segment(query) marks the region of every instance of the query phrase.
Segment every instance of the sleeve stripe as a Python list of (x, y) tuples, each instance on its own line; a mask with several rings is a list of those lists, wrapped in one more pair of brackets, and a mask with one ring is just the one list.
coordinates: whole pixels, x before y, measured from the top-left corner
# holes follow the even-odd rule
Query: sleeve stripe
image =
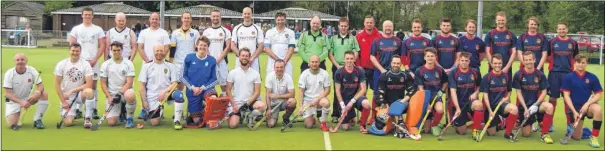
[(603, 91), (603, 90), (599, 90), (592, 93), (597, 94), (604, 92)]
[(565, 92), (570, 92), (570, 90), (562, 88), (559, 90)]

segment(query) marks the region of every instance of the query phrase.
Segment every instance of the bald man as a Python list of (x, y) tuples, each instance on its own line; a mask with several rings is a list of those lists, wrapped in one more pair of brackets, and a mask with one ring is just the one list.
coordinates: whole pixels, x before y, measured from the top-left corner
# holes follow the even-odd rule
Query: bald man
[[(123, 48), (122, 53), (122, 58), (130, 60), (132, 62), (136, 55), (137, 51), (136, 35), (134, 31), (126, 26), (127, 21), (126, 16), (123, 12), (118, 12), (115, 17), (115, 22), (116, 26), (107, 31), (106, 36), (106, 42), (105, 46), (109, 46), (114, 42), (118, 42), (122, 43)], [(111, 52), (111, 48), (107, 47), (105, 52), (104, 59), (107, 60), (114, 56)]]
[(264, 47), (263, 43), (264, 39), (264, 33), (258, 25), (253, 24), (252, 15), (252, 9), (248, 7), (245, 7), (242, 12), (243, 22), (235, 27), (232, 33), (232, 41), (231, 48), (237, 56), (236, 61), (236, 68), (240, 66), (239, 55), (239, 51), (243, 48), (249, 48), (251, 55), (249, 59), (251, 63), (250, 67), (255, 70), (260, 72), (259, 62), (258, 58)]
[[(162, 115), (163, 109), (160, 105), (160, 101), (167, 95), (172, 95), (167, 93), (170, 89), (170, 85), (177, 83), (179, 78), (177, 76), (176, 70), (174, 64), (165, 61), (167, 51), (164, 44), (158, 44), (153, 46), (153, 50), (154, 58), (153, 62), (149, 62), (144, 64), (141, 69), (138, 80), (140, 83), (139, 90), (141, 98), (142, 108), (152, 114), (156, 110), (160, 110), (151, 115), (151, 122), (152, 126), (156, 126), (160, 124), (160, 115)], [(145, 113), (143, 117), (147, 117)]]
[(306, 128), (312, 128), (315, 123), (315, 119), (312, 114), (317, 114), (317, 108), (321, 108), (321, 116), (319, 117), (321, 124), (321, 131), (328, 131), (327, 122), (327, 117), (330, 111), (330, 105), (329, 101), (327, 97), (330, 92), (331, 81), (331, 77), (327, 71), (319, 67), (320, 62), (320, 58), (316, 55), (309, 56), (309, 69), (304, 70), (301, 74), (298, 83), (299, 90), (299, 94), (302, 94), (300, 100), (304, 100), (297, 103), (300, 108), (304, 108), (304, 106), (311, 105), (307, 110), (300, 110), (298, 114), (303, 116)]
[(307, 33), (303, 33), (298, 41), (297, 45), (299, 50), (298, 51), (299, 57), (300, 55), (303, 61), (300, 68), (302, 72), (303, 71), (309, 68), (310, 57), (314, 55), (319, 57), (320, 62), (319, 67), (325, 70), (326, 69), (325, 62), (326, 58), (328, 57), (328, 53), (330, 48), (329, 41), (327, 36), (321, 32), (321, 21), (318, 16), (314, 16), (311, 20), (311, 29)]
[[(156, 55), (154, 54), (155, 50), (154, 51), (154, 46), (160, 45), (164, 46), (164, 51), (168, 52), (169, 49), (170, 39), (167, 31), (159, 27), (159, 21), (160, 17), (158, 13), (155, 12), (150, 15), (149, 21), (151, 25), (150, 27), (143, 30), (140, 34), (137, 41), (138, 45), (138, 50), (142, 59), (144, 63), (149, 63), (154, 61)], [(143, 109), (139, 115), (139, 119), (145, 118), (144, 117), (146, 110)]]
[(38, 71), (33, 67), (27, 65), (27, 57), (22, 53), (17, 53), (14, 58), (15, 67), (8, 69), (4, 76), (3, 86), (5, 90), (5, 99), (6, 103), (5, 108), (5, 113), (7, 124), (11, 126), (12, 129), (17, 130), (19, 129), (18, 121), (20, 118), (21, 108), (27, 109), (34, 104), (38, 104), (34, 118), (34, 127), (41, 129), (45, 128), (42, 122), (42, 118), (45, 113), (48, 106), (48, 96), (44, 89), (41, 78)]
[[(371, 48), (370, 59), (375, 68), (373, 77), (375, 77), (371, 85), (372, 89), (377, 88), (380, 75), (386, 72), (391, 69), (391, 62), (392, 56), (397, 55), (402, 56), (401, 52), (402, 46), (401, 40), (394, 36), (394, 30), (393, 32), (394, 27), (392, 22), (388, 20), (383, 22), (383, 32), (382, 36), (377, 39), (372, 43)], [(375, 97), (378, 91), (374, 91)]]

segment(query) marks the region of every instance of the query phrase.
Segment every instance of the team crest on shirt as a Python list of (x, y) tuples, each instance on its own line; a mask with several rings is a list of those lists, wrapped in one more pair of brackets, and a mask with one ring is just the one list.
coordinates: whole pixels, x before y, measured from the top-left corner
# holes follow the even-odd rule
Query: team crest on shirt
[(27, 81), (28, 83), (32, 82), (31, 79), (28, 79)]
[(491, 84), (494, 85), (495, 85), (495, 80), (491, 80)]
[(362, 42), (366, 42), (366, 40), (364, 39), (362, 39)]
[(390, 77), (388, 79), (389, 82), (392, 81)]
[(404, 81), (404, 77), (401, 77), (400, 80), (400, 82), (403, 82)]
[(439, 79), (439, 73), (435, 72), (435, 78), (438, 79)]
[(528, 41), (529, 40), (525, 39), (524, 43), (528, 43)]
[(534, 82), (536, 83), (540, 82), (539, 81), (538, 77), (534, 77)]
[(479, 47), (481, 46), (477, 45), (475, 46), (476, 50), (479, 50)]
[(166, 67), (164, 70), (165, 75), (166, 74), (168, 73), (168, 69)]
[[(426, 42), (423, 42), (423, 46), (426, 46), (427, 45)], [(412, 44), (413, 44), (413, 43), (412, 42)]]
[(505, 85), (506, 85), (506, 79), (502, 79), (502, 84)]
[(526, 82), (527, 81), (525, 77), (523, 77), (522, 80), (524, 82)]
[(452, 45), (456, 44), (455, 43), (454, 40), (451, 40), (450, 43)]
[(124, 70), (122, 70), (122, 75), (126, 76), (124, 75), (126, 75), (126, 71)]
[(494, 35), (494, 39), (498, 39), (498, 36), (496, 35)]
[(588, 84), (590, 83), (590, 80), (589, 79), (585, 79), (585, 83)]
[(393, 41), (393, 45), (396, 46), (397, 46), (397, 45), (396, 41)]
[(95, 39), (95, 35), (92, 35), (91, 38), (94, 39)]
[(557, 44), (555, 44), (554, 47), (557, 48), (560, 46)]
[(439, 44), (442, 44), (442, 42), (443, 41), (439, 40)]
[(511, 38), (510, 35), (506, 35), (506, 39), (510, 39)]
[(289, 38), (289, 34), (285, 34), (285, 38)]
[(251, 35), (255, 35), (256, 34), (253, 30), (251, 33)]
[(124, 38), (127, 39), (128, 37), (128, 35), (124, 35)]
[(354, 82), (358, 82), (358, 77), (354, 77)]
[(537, 39), (536, 42), (538, 44), (542, 43), (541, 42), (541, 39)]
[(475, 76), (474, 75), (470, 75), (471, 80), (475, 81), (473, 80), (475, 80)]
[(218, 37), (219, 35), (219, 38), (223, 36), (223, 33), (219, 33)]
[(570, 44), (572, 43), (568, 44), (568, 48), (571, 49), (572, 49), (572, 44)]
[(206, 62), (205, 64), (206, 68), (208, 66), (208, 62)]
[(194, 35), (194, 33), (190, 33), (190, 36), (193, 37)]
[(427, 79), (428, 78), (428, 74), (424, 74), (424, 79)]

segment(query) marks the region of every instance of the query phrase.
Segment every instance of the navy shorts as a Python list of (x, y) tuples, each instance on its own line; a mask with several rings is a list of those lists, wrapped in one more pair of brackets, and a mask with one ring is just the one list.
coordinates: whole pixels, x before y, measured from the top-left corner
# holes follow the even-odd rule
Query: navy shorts
[[(353, 108), (349, 110), (346, 116), (344, 121), (348, 121), (356, 117), (356, 114), (355, 109), (359, 110), (357, 111), (361, 111), (363, 110), (362, 101), (368, 99), (364, 96), (363, 96), (359, 98), (358, 98), (354, 104), (353, 103)], [(344, 99), (345, 104), (348, 104), (351, 99)]]
[[(531, 125), (537, 121), (540, 122), (542, 121), (545, 113), (541, 113), (539, 112), (540, 108), (538, 108), (538, 113), (535, 114), (530, 116), (526, 122), (523, 126), (523, 127)], [(519, 103), (517, 106), (518, 108), (518, 112), (519, 117), (518, 119), (519, 125), (524, 119), (525, 121), (525, 115), (524, 117), (525, 111), (525, 110)]]
[(560, 91), (563, 79), (569, 72), (560, 72), (552, 71), (554, 72), (549, 72), (548, 77), (548, 81), (550, 86), (548, 90), (548, 93), (551, 98), (558, 98), (563, 95), (562, 94)]
[(378, 82), (380, 78), (381, 73), (380, 70), (376, 69), (375, 71), (374, 69), (373, 76), (374, 77), (373, 79), (370, 86), (371, 89), (374, 90), (374, 95), (378, 94)]
[[(491, 110), (496, 113), (492, 121), (488, 127), (488, 128), (492, 128), (496, 126), (502, 122), (503, 122), (500, 118), (500, 117), (504, 118), (508, 117), (509, 114), (508, 113), (504, 113), (505, 111), (506, 106), (510, 103), (504, 101), (497, 111), (495, 109), (497, 105), (498, 104), (495, 104), (491, 106)], [(489, 111), (485, 110), (484, 113), (485, 113), (484, 120), (487, 123), (489, 120)]]
[[(461, 105), (465, 105), (459, 103), (463, 103), (467, 104), (465, 106), (461, 106), (461, 112), (459, 116), (452, 124), (456, 127), (458, 127), (466, 125), (467, 122), (471, 121), (471, 120), (474, 115), (474, 113), (471, 107), (472, 103), (460, 102), (458, 103)], [(449, 111), (451, 111), (451, 112), (452, 117), (455, 111), (456, 110), (454, 106), (451, 106)]]
[[(573, 104), (576, 111), (579, 113), (583, 105), (584, 104)], [(572, 117), (571, 120), (575, 119), (573, 118), (573, 113), (570, 108), (569, 110), (566, 111), (567, 116)], [(588, 114), (586, 113), (581, 117), (581, 121), (582, 120), (586, 119), (584, 118), (593, 119), (593, 117), (592, 116), (588, 116)], [(600, 105), (595, 103), (593, 104), (591, 104), (591, 106), (594, 105)], [(599, 114), (601, 114), (600, 112)], [(590, 106), (589, 107), (590, 109)]]

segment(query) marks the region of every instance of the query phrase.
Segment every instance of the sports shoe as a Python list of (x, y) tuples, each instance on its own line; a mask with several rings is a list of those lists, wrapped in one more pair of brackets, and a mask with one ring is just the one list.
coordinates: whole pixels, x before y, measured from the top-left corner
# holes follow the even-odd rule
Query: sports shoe
[(84, 114), (78, 109), (77, 108), (76, 113), (75, 119), (79, 119), (82, 118), (82, 114)]
[(542, 135), (540, 140), (546, 143), (547, 144), (553, 144), (553, 139), (549, 136), (551, 135), (546, 134), (544, 134)]
[(147, 113), (147, 111), (143, 109), (142, 109), (140, 113), (137, 118), (140, 119), (145, 119), (145, 117)]
[(514, 137), (510, 134), (504, 134), (504, 138), (512, 142), (514, 141)]
[(435, 136), (439, 136), (441, 132), (441, 128), (440, 130), (439, 126), (435, 126), (431, 128), (432, 135)]
[(256, 122), (256, 119), (253, 117), (249, 117), (247, 120), (247, 126), (249, 129), (253, 129), (254, 126)]
[(44, 129), (44, 126), (41, 120), (37, 120), (35, 121), (34, 122), (34, 127), (38, 129)]
[(331, 120), (332, 123), (338, 123), (339, 119), (339, 117), (332, 117)]
[(134, 123), (132, 118), (127, 118), (129, 119), (126, 119), (125, 127), (128, 128), (133, 128), (134, 127)]
[(472, 131), (472, 138), (473, 140), (477, 140), (480, 132), (478, 132), (480, 131), (475, 129), (473, 130)]
[(15, 131), (19, 130), (19, 126), (15, 124), (16, 125), (12, 125), (11, 128), (11, 129)]
[(89, 128), (92, 126), (92, 123), (90, 118), (85, 118), (84, 124), (84, 128), (88, 129)]
[(540, 125), (537, 121), (536, 123), (532, 124), (532, 131), (536, 132), (540, 131), (541, 127), (540, 129)]
[(360, 132), (363, 134), (367, 134), (368, 132), (367, 128), (366, 130), (366, 125), (360, 125), (359, 128), (360, 128)]
[(329, 131), (329, 129), (327, 125), (327, 122), (321, 122), (321, 130), (325, 132)]
[(594, 148), (600, 148), (600, 146), (599, 142), (598, 137), (590, 136), (590, 140), (589, 145)]
[(181, 130), (183, 128), (182, 124), (178, 121), (174, 122), (174, 129), (177, 130)]
[(98, 110), (97, 109), (93, 109), (93, 114), (92, 112), (93, 119), (97, 120), (101, 118), (98, 116)]

